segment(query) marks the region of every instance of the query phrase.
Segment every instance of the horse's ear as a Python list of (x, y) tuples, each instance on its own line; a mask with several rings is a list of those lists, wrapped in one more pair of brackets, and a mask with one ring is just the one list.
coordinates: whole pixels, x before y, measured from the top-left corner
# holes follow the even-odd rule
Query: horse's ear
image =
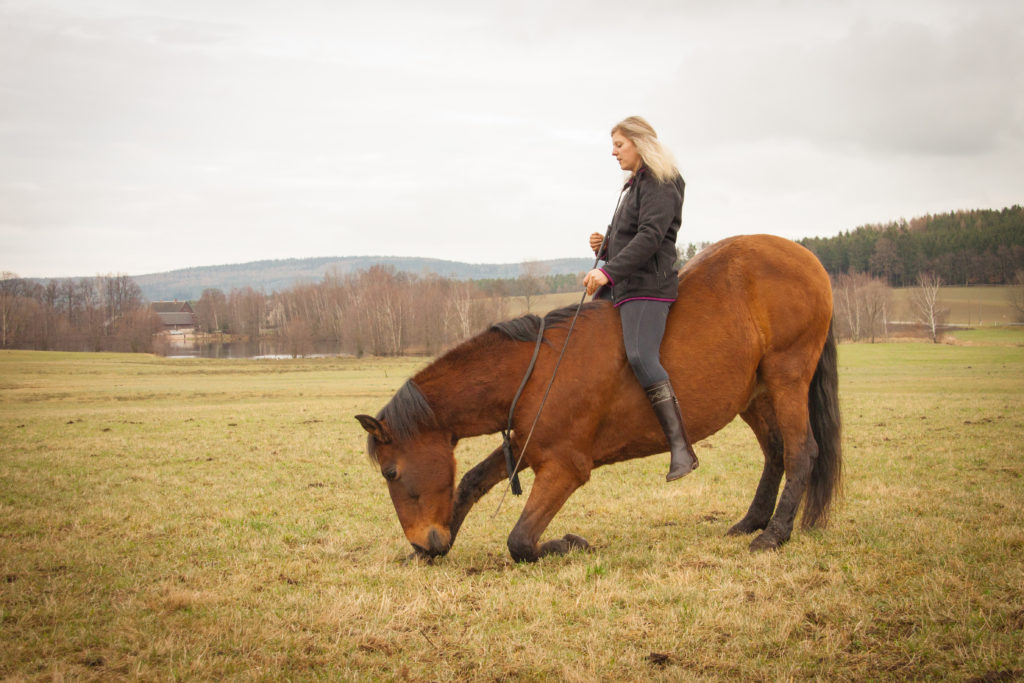
[(377, 442), (383, 444), (391, 444), (392, 438), (389, 432), (383, 424), (372, 416), (362, 414), (355, 416), (365, 431), (372, 435)]

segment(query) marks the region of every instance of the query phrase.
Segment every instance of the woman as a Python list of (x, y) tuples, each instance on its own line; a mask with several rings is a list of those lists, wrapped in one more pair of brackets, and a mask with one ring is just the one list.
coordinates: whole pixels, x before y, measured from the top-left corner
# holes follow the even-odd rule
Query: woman
[(669, 151), (662, 146), (650, 124), (641, 117), (628, 117), (611, 130), (614, 157), (629, 175), (606, 235), (591, 233), (590, 246), (605, 262), (604, 266), (590, 271), (583, 280), (589, 295), (601, 290), (598, 297), (611, 299), (620, 313), (628, 361), (647, 395), (670, 446), (671, 462), (667, 480), (671, 481), (685, 476), (699, 464), (687, 437), (677, 399), (667, 373), (660, 362), (660, 347), (670, 306), (677, 296), (678, 280), (674, 265), (676, 258), (675, 243), (680, 223), (685, 184)]

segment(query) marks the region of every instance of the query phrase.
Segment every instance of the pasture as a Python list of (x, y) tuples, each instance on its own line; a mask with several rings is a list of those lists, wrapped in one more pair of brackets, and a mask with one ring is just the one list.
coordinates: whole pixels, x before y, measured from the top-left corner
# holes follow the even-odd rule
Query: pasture
[[(801, 531), (777, 553), (749, 554), (747, 538), (723, 537), (748, 506), (761, 471), (761, 455), (753, 436), (740, 420), (696, 446), (702, 467), (681, 482), (664, 483), (667, 454), (599, 469), (553, 521), (545, 538), (578, 532), (595, 548), (522, 566), (511, 562), (504, 543), (524, 500), (509, 496), (495, 516), (501, 490), (495, 489), (470, 513), (451, 554), (432, 563), (403, 560), (410, 553), (379, 473), (367, 461), (356, 413), (375, 413), (426, 359), (174, 360), (132, 355), (0, 351), (0, 678), (14, 680), (109, 679), (710, 680), (949, 678), (960, 680), (1008, 680), (1024, 676), (1024, 335), (1008, 331), (995, 342), (983, 335), (962, 346), (915, 343), (840, 346), (840, 398), (844, 416), (845, 492), (826, 531)], [(461, 474), (500, 441), (494, 435), (462, 442), (457, 451)]]

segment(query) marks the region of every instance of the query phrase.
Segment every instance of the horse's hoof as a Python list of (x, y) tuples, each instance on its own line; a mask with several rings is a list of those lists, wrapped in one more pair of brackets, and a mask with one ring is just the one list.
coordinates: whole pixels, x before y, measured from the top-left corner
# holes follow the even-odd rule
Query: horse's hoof
[(732, 526), (726, 533), (727, 536), (732, 536), (747, 535), (759, 530), (764, 529), (766, 525), (759, 525), (753, 522), (748, 521), (744, 519)]
[(751, 552), (768, 551), (777, 550), (781, 545), (780, 541), (771, 534), (766, 532), (759, 535), (751, 542), (749, 548)]
[(590, 545), (587, 540), (577, 535), (571, 534), (566, 534), (563, 538), (568, 544), (570, 550), (576, 549), (585, 550), (590, 550)]
[(563, 538), (549, 541), (540, 546), (538, 557), (550, 555), (564, 555), (573, 550), (589, 550), (591, 545), (583, 538), (579, 536), (571, 534), (567, 534)]

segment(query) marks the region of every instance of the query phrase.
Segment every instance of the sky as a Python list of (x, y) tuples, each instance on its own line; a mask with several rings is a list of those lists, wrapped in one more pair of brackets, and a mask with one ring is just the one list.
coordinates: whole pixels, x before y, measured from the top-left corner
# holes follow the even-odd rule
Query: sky
[(647, 117), (676, 158), (687, 185), (679, 245), (762, 231), (792, 238), (830, 236), (865, 225), (963, 209), (996, 209), (1024, 203), (1024, 3), (1019, 0), (732, 0), (541, 1), (159, 0), (0, 0), (0, 270), (31, 278), (133, 274), (279, 258), (386, 255), (491, 263), (588, 256), (587, 236), (607, 227), (623, 177), (611, 154), (610, 127), (628, 115)]

